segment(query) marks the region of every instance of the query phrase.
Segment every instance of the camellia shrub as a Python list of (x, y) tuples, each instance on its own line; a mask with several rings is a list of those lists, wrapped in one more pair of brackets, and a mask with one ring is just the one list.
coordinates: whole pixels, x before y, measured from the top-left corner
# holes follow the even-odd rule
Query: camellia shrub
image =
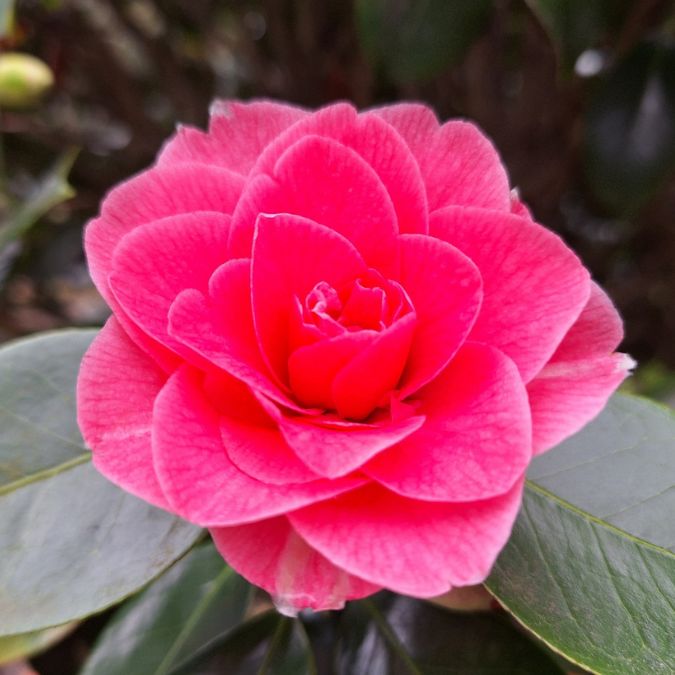
[[(340, 672), (565, 672), (565, 660), (598, 673), (672, 673), (675, 667), (673, 519), (659, 519), (672, 494), (674, 422), (669, 412), (641, 399), (613, 394), (632, 368), (631, 358), (616, 352), (624, 330), (611, 302), (563, 240), (534, 220), (511, 186), (495, 148), (471, 122), (441, 122), (425, 105), (399, 104), (358, 112), (346, 103), (313, 111), (269, 101), (215, 102), (208, 132), (182, 127), (166, 142), (153, 167), (111, 190), (85, 232), (89, 272), (113, 313), (101, 331), (61, 331), (9, 344), (0, 351), (2, 438), (0, 472), (0, 629), (7, 644), (104, 610), (151, 584), (113, 614), (82, 673)], [(450, 612), (417, 600), (449, 593), (442, 602), (476, 613)], [(252, 586), (267, 591), (278, 613), (260, 592), (251, 600)], [(495, 605), (475, 587), (485, 582)], [(528, 630), (515, 629), (510, 614)]]

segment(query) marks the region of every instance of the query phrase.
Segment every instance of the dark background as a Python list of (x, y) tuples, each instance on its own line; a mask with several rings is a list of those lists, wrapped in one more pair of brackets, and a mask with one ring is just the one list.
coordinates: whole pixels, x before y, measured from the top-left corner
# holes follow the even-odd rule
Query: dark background
[(263, 1), (167, 0), (26, 0), (17, 4), (14, 26), (3, 38), (3, 48), (38, 55), (53, 71), (56, 83), (41, 103), (27, 110), (3, 110), (1, 121), (6, 166), (5, 205), (29, 198), (37, 177), (69, 146), (82, 149), (69, 176), (77, 196), (41, 217), (4, 258), (5, 283), (0, 308), (0, 335), (4, 338), (56, 326), (100, 322), (106, 313), (88, 284), (80, 243), (82, 225), (95, 213), (103, 194), (114, 184), (151, 163), (157, 150), (178, 121), (204, 126), (213, 97), (274, 97), (315, 107), (337, 99), (352, 99), (359, 107), (411, 98), (431, 104), (442, 119), (459, 116), (474, 120), (491, 136), (503, 157), (513, 181), (539, 221), (560, 233), (577, 251), (617, 303), (628, 325), (624, 348), (642, 362), (675, 368), (675, 99), (675, 21), (671, 2), (607, 0), (454, 1), (438, 0), (267, 0)]

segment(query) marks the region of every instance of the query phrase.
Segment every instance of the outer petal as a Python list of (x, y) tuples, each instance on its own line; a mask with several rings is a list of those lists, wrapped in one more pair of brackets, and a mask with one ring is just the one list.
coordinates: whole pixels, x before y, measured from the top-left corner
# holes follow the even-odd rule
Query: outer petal
[[(242, 526), (223, 528), (212, 528), (211, 533), (216, 547), (230, 565), (252, 583), (263, 588), (273, 596), (278, 606), (292, 612), (305, 608), (317, 610), (341, 609), (346, 601), (360, 598), (378, 591), (379, 587), (349, 574), (334, 565), (307, 544), (291, 526), (284, 516)], [(261, 542), (265, 542), (265, 555), (261, 555)]]
[(346, 423), (342, 420), (337, 425), (333, 419), (325, 417), (318, 417), (313, 420), (286, 414), (269, 402), (261, 401), (271, 417), (276, 420), (280, 430), (287, 442), (306, 465), (319, 474), (329, 478), (334, 478), (345, 475), (357, 469), (373, 456), (407, 437), (421, 427), (425, 420), (424, 416), (412, 416), (396, 421), (384, 420), (368, 424)]
[(428, 203), (430, 212), (451, 205), (466, 205), (506, 211), (510, 211), (510, 197), (508, 177), (497, 152), (483, 133), (472, 123), (453, 120), (439, 127), (437, 120), (431, 110), (425, 106), (417, 104), (402, 104), (379, 108), (374, 111), (393, 126), (403, 137), (418, 161), (427, 190)]
[(140, 225), (174, 215), (193, 212), (212, 211), (228, 214), (232, 213), (245, 183), (241, 177), (227, 170), (195, 163), (182, 165), (153, 168), (121, 184), (109, 193), (103, 203), (101, 217), (90, 222), (85, 231), (85, 247), (91, 276), (101, 293), (108, 302), (114, 302), (108, 287), (107, 278), (111, 271), (113, 254), (117, 245), (124, 236)]
[(507, 540), (521, 500), (523, 482), (519, 481), (507, 494), (484, 501), (452, 504), (425, 502), (404, 498), (376, 485), (365, 486), (351, 492), (289, 514), (290, 522), (307, 543), (325, 556), (334, 564), (359, 577), (401, 593), (419, 597), (429, 597), (448, 591), (451, 587), (474, 584), (484, 580), (499, 552)]
[(236, 525), (271, 517), (305, 505), (329, 498), (363, 484), (363, 478), (347, 478), (331, 481), (320, 480), (299, 485), (281, 486), (267, 485), (244, 474), (230, 460), (222, 443), (217, 412), (204, 396), (199, 374), (185, 366), (172, 375), (156, 399), (153, 418), (153, 454), (160, 483), (171, 506), (180, 516), (206, 527)]
[(115, 317), (111, 317), (94, 340), (82, 361), (77, 387), (78, 422), (86, 443), (93, 450), (93, 462), (97, 469), (109, 479), (129, 492), (163, 508), (169, 508), (153, 467), (151, 443), (152, 411), (155, 399), (166, 380), (166, 376), (125, 334)]
[(237, 101), (219, 100), (214, 103), (212, 107), (208, 134), (189, 127), (179, 127), (175, 136), (164, 147), (158, 160), (159, 164), (164, 165), (188, 161), (198, 161), (224, 167), (245, 175), (249, 172), (263, 150), (273, 139), (287, 128), (310, 113), (300, 108), (271, 101), (261, 100), (243, 103)]
[(534, 452), (538, 454), (554, 446), (577, 431), (600, 412), (610, 396), (625, 378), (633, 364), (631, 359), (625, 355), (612, 353), (623, 337), (622, 321), (608, 297), (596, 284), (592, 284), (591, 296), (579, 318), (567, 334), (550, 361), (527, 386), (533, 418), (533, 436)]
[(304, 137), (311, 135), (333, 139), (358, 153), (376, 173), (389, 193), (397, 215), (400, 232), (426, 233), (428, 229), (426, 190), (417, 162), (399, 133), (374, 113), (358, 115), (352, 106), (341, 103), (327, 106), (289, 128), (264, 150), (252, 173), (273, 173), (275, 164), (288, 148)]
[(514, 364), (498, 350), (484, 345), (469, 343), (462, 348), (444, 371), (429, 385), (419, 392), (421, 403), (419, 410), (427, 415), (427, 421), (422, 428), (375, 458), (364, 467), (364, 472), (399, 494), (418, 499), (452, 502), (479, 500), (506, 493), (523, 474), (531, 457), (531, 423), (527, 393)]
[(227, 258), (226, 249), (230, 216), (211, 213), (193, 213), (170, 217), (151, 223), (128, 234), (116, 249), (110, 283), (115, 297), (131, 320), (149, 335), (173, 350), (183, 348), (168, 332), (168, 318), (169, 308), (179, 293), (185, 289), (205, 290), (212, 272)]
[(432, 379), (444, 368), (469, 334), (478, 314), (482, 298), (482, 282), (478, 269), (462, 252), (442, 241), (428, 236), (410, 235), (401, 237), (401, 282), (410, 297), (416, 312), (418, 322), (407, 365), (401, 382), (402, 398), (407, 396)]
[(615, 351), (623, 338), (623, 324), (621, 318), (606, 293), (596, 283), (592, 281), (590, 297), (579, 317), (567, 333), (550, 361), (559, 362), (573, 361), (596, 356), (603, 356)]
[[(191, 289), (181, 292), (169, 310), (169, 331), (172, 337), (186, 349), (185, 355), (194, 354), (212, 365), (229, 373), (254, 389), (262, 392), (279, 402), (297, 411), (306, 411), (292, 400), (273, 378), (259, 351), (253, 325), (251, 306), (250, 274), (251, 264), (249, 259), (227, 261), (217, 269), (210, 280), (208, 297), (199, 291)], [(194, 364), (203, 366), (198, 359)]]
[(589, 275), (573, 252), (553, 233), (527, 219), (514, 215), (479, 209), (450, 207), (432, 215), (430, 223), (431, 233), (457, 247), (477, 265), (483, 280), (483, 302), (479, 316), (468, 339), (497, 347), (516, 363), (524, 381), (529, 381), (549, 359), (587, 302), (590, 291)]
[(289, 322), (295, 296), (302, 301), (318, 281), (325, 281), (337, 289), (366, 270), (364, 262), (354, 245), (335, 231), (299, 216), (281, 215), (277, 216), (259, 216), (253, 251), (252, 274), (252, 290), (254, 323), (262, 354), (282, 382), (288, 382), (287, 363), (289, 355)]
[(258, 214), (290, 213), (309, 218), (341, 234), (353, 243), (369, 265), (386, 270), (395, 267), (397, 223), (396, 216), (390, 197), (376, 173), (356, 152), (333, 140), (316, 136), (307, 136), (288, 148), (275, 165), (271, 182), (263, 183), (255, 182), (245, 191), (235, 212), (230, 246), (233, 256), (248, 256)]

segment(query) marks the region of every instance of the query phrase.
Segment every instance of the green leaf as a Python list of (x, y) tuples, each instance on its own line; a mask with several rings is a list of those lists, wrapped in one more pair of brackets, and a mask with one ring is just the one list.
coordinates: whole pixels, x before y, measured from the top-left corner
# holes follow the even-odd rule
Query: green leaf
[(543, 25), (553, 41), (561, 63), (565, 70), (572, 71), (579, 55), (586, 50), (597, 46), (601, 40), (618, 29), (633, 4), (632, 0), (526, 0), (527, 4)]
[(357, 0), (355, 8), (358, 32), (363, 49), (374, 65), (383, 67), (394, 80), (401, 82), (429, 79), (451, 65), (459, 63), (463, 58), (467, 50), (485, 27), (492, 5), (489, 0), (405, 0)]
[(336, 675), (349, 675), (356, 673), (388, 673), (392, 675), (442, 675), (448, 673), (460, 675), (476, 675), (480, 673), (535, 675), (561, 674), (561, 670), (541, 649), (502, 617), (490, 612), (475, 613), (465, 612), (452, 612), (426, 602), (382, 592), (371, 599), (349, 604), (340, 621), (340, 640), (336, 656)]
[(243, 617), (250, 600), (251, 586), (228, 567), (213, 546), (209, 544), (196, 548), (170, 569), (141, 594), (129, 602), (116, 613), (103, 631), (80, 675), (166, 675), (173, 666), (184, 660), (215, 637), (239, 624)]
[(56, 161), (54, 165), (40, 180), (31, 194), (8, 214), (0, 227), (0, 250), (9, 243), (19, 238), (26, 232), (44, 215), (55, 206), (73, 197), (75, 192), (68, 182), (67, 177), (78, 154), (78, 150), (72, 149), (65, 153)]
[(608, 675), (671, 675), (675, 670), (675, 554), (675, 419), (671, 411), (643, 399), (616, 394), (602, 414), (581, 432), (533, 462), (522, 509), (511, 538), (488, 580), (488, 588), (519, 621), (565, 657), (592, 671)]
[(24, 633), (59, 625), (105, 609), (137, 591), (187, 551), (200, 535), (200, 530), (126, 493), (103, 478), (90, 464), (90, 453), (84, 446), (75, 421), (74, 391), (79, 362), (96, 331), (66, 330), (18, 341), (0, 348), (0, 552), (0, 635)]
[(225, 672), (240, 675), (315, 675), (316, 668), (307, 637), (301, 622), (281, 616), (273, 610), (257, 616), (238, 628), (214, 639), (194, 656), (170, 671), (169, 675), (220, 675)]
[(3, 637), (0, 637), (0, 666), (12, 661), (33, 656), (45, 650), (62, 639), (72, 631), (78, 625), (75, 623), (70, 623), (63, 626), (22, 634)]
[(585, 171), (589, 186), (598, 200), (612, 212), (633, 215), (652, 195), (675, 168), (675, 46), (668, 44), (642, 43), (618, 64), (600, 85), (589, 103), (585, 124)]

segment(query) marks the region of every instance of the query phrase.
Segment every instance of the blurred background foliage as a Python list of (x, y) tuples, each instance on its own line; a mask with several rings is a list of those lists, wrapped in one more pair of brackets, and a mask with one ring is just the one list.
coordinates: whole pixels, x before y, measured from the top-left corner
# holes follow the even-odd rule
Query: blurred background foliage
[(0, 0), (0, 106), (3, 153), (0, 198), (0, 272), (4, 281), (0, 302), (0, 338), (58, 326), (101, 322), (106, 312), (89, 283), (80, 243), (82, 227), (112, 185), (151, 163), (159, 147), (178, 122), (205, 126), (212, 98), (268, 96), (313, 106), (348, 98), (361, 107), (403, 99), (418, 99), (433, 106), (441, 118), (462, 116), (475, 121), (495, 140), (515, 184), (539, 221), (562, 234), (617, 302), (628, 326), (625, 348), (642, 363), (655, 362), (667, 370), (675, 367), (675, 16), (671, 0), (299, 0), (18, 0)]
[[(562, 234), (617, 302), (628, 326), (625, 348), (641, 362), (666, 371), (675, 367), (675, 12), (671, 0), (295, 0), (18, 0), (0, 0), (0, 128), (3, 136), (0, 172), (0, 275), (4, 282), (0, 297), (0, 339), (58, 326), (102, 322), (106, 311), (88, 280), (80, 243), (82, 227), (112, 185), (151, 163), (159, 147), (178, 122), (204, 126), (212, 98), (268, 96), (313, 106), (348, 98), (361, 107), (403, 99), (418, 99), (433, 106), (441, 118), (462, 116), (475, 121), (495, 140), (515, 184), (539, 221)], [(638, 380), (636, 389), (650, 389)]]
[[(209, 104), (215, 97), (275, 97), (311, 107), (346, 98), (360, 107), (410, 98), (431, 104), (441, 118), (462, 117), (476, 121), (495, 142), (520, 193), (539, 221), (558, 232), (577, 252), (614, 299), (626, 320), (627, 335), (623, 347), (643, 364), (628, 386), (639, 392), (673, 401), (675, 358), (675, 9), (671, 0), (21, 0), (0, 0), (0, 341), (49, 328), (103, 323), (108, 311), (89, 281), (81, 245), (82, 228), (111, 186), (149, 165), (177, 122), (206, 126)], [(102, 623), (94, 619), (51, 659), (40, 661), (41, 673), (61, 673), (64, 662), (74, 669), (83, 650)]]

